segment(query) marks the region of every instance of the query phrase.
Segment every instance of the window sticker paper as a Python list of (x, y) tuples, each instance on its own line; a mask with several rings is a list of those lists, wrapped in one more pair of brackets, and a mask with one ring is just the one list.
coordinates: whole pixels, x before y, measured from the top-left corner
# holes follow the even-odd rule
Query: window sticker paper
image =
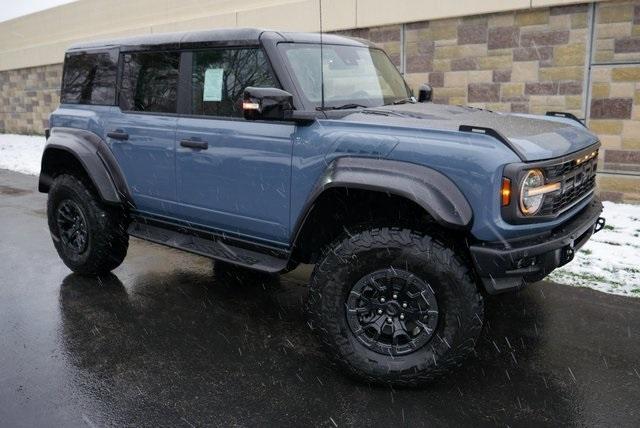
[(223, 74), (224, 70), (220, 68), (210, 68), (205, 71), (204, 87), (203, 96), (203, 101), (208, 102), (214, 102), (222, 100), (222, 96)]

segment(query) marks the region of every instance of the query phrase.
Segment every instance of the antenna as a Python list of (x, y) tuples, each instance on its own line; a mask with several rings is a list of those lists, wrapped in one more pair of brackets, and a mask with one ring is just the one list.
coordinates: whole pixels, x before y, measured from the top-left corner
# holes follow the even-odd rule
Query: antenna
[(320, 66), (321, 88), (321, 110), (324, 111), (325, 107), (325, 89), (324, 85), (323, 56), (323, 30), (322, 7), (322, 0), (318, 0), (319, 2), (320, 38)]

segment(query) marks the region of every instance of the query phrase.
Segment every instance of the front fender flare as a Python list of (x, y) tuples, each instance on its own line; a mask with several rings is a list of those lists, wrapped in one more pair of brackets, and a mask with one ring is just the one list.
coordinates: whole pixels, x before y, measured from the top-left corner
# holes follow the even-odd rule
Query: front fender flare
[(418, 204), (440, 225), (447, 228), (467, 230), (472, 226), (473, 212), (469, 203), (457, 186), (445, 175), (431, 168), (411, 163), (383, 159), (355, 157), (342, 157), (332, 161), (318, 181), (306, 203), (297, 225), (293, 236), (297, 236), (310, 212), (316, 199), (327, 189), (338, 187), (377, 191), (404, 197)]

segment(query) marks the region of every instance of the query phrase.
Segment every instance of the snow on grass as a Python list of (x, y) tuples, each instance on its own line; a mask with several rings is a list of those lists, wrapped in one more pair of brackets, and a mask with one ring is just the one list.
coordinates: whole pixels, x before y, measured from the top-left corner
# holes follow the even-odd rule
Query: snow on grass
[(14, 134), (0, 134), (0, 169), (6, 169), (32, 175), (37, 175), (40, 171), (40, 163), (46, 140), (44, 136), (13, 135)]
[[(604, 216), (608, 220), (605, 228), (597, 234), (577, 253), (575, 259), (567, 265), (553, 272), (550, 277), (553, 281), (570, 285), (587, 287), (610, 293), (640, 297), (640, 205), (629, 205), (604, 202)], [(41, 157), (45, 143), (44, 136), (33, 136), (0, 134), (0, 169), (7, 169), (36, 176), (39, 172)]]
[(552, 273), (549, 278), (559, 283), (576, 286), (587, 287), (609, 293), (631, 296), (640, 297), (640, 205), (617, 204), (605, 201), (603, 216), (607, 219), (605, 228), (593, 236), (577, 253), (573, 261)]

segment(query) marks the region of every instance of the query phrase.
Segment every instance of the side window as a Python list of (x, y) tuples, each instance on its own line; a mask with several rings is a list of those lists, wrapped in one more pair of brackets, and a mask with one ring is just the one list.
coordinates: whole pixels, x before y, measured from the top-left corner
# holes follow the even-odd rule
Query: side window
[(176, 105), (179, 70), (179, 60), (180, 54), (176, 52), (142, 52), (140, 53), (129, 53), (123, 54), (122, 77), (119, 100), (121, 110), (132, 111), (176, 113)]
[(115, 104), (115, 96), (117, 65), (117, 53), (101, 52), (103, 53), (67, 53), (65, 58), (61, 96), (61, 103), (80, 104), (111, 105)]
[(244, 89), (249, 86), (277, 87), (278, 85), (272, 73), (266, 57), (262, 50), (257, 48), (233, 48), (198, 51), (193, 53), (192, 90), (192, 113), (198, 115), (228, 116), (237, 117), (242, 117), (242, 97)]

